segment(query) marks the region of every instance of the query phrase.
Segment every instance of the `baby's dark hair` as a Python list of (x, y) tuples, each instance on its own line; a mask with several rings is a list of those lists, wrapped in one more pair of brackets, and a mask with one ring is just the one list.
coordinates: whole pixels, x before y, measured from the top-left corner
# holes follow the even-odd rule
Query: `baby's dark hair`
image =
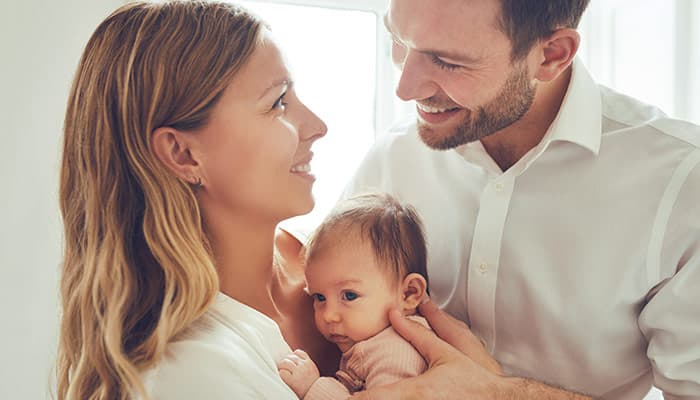
[(428, 283), (426, 245), (420, 216), (412, 206), (402, 203), (392, 196), (383, 192), (356, 196), (340, 202), (326, 218), (313, 234), (306, 248), (305, 255), (306, 263), (312, 262), (314, 258), (326, 248), (353, 235), (359, 234), (360, 240), (370, 240), (378, 264), (390, 266), (392, 275), (399, 280), (411, 273), (419, 273)]

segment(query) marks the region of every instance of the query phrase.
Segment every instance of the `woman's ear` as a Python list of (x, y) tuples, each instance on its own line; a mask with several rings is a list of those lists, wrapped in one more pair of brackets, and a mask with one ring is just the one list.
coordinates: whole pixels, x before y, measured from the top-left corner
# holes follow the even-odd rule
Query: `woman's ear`
[(190, 149), (190, 139), (182, 132), (170, 127), (159, 127), (151, 134), (151, 148), (158, 160), (175, 176), (194, 185), (202, 186), (202, 177), (198, 163), (192, 156)]
[(425, 278), (421, 275), (417, 273), (409, 273), (404, 279), (401, 287), (402, 293), (401, 306), (405, 315), (410, 315), (414, 313), (425, 297), (427, 289), (427, 283)]
[(534, 77), (541, 82), (547, 82), (552, 81), (556, 78), (571, 65), (580, 45), (580, 35), (576, 30), (568, 28), (562, 28), (557, 30), (550, 36), (542, 40), (538, 46), (539, 58), (539, 63), (536, 73)]

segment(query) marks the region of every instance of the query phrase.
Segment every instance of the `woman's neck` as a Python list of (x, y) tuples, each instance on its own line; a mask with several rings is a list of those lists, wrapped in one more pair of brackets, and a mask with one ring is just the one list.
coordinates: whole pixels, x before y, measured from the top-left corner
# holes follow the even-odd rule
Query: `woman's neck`
[[(334, 344), (325, 341), (314, 325), (313, 306), (310, 297), (304, 293), (305, 281), (302, 267), (299, 256), (300, 244), (284, 232), (277, 236), (277, 243), (281, 245), (281, 266), (272, 261), (275, 237), (275, 226), (254, 221), (243, 221), (232, 218), (213, 218), (207, 224), (207, 230), (215, 255), (215, 263), (219, 276), (221, 292), (261, 312), (276, 322), (280, 328), (283, 336), (292, 348), (303, 348), (310, 354), (325, 376), (331, 376), (337, 368), (341, 353)], [(228, 221), (225, 225), (215, 221)]]
[(258, 221), (243, 220), (229, 216), (225, 218), (213, 218), (206, 220), (207, 232), (212, 244), (215, 265), (218, 272), (221, 292), (273, 318), (279, 313), (275, 300), (278, 278), (277, 269), (273, 264), (273, 244), (275, 227), (274, 223), (265, 223)]

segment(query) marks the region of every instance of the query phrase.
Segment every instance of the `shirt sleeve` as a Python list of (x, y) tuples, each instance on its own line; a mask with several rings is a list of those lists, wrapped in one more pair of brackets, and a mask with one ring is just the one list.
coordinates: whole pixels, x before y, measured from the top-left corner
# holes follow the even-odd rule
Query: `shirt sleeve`
[(667, 189), (667, 196), (676, 193), (663, 234), (663, 240), (657, 255), (650, 251), (648, 269), (651, 284), (654, 278), (659, 282), (649, 296), (639, 318), (639, 326), (648, 341), (647, 354), (653, 367), (654, 385), (664, 392), (664, 399), (700, 399), (700, 150), (695, 150), (678, 168)]

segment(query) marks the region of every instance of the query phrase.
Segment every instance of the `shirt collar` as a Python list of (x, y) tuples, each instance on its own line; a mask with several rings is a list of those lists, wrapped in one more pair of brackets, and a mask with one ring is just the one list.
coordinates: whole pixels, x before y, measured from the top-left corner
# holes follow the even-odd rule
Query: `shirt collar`
[(275, 321), (259, 311), (232, 298), (219, 291), (209, 310), (213, 316), (228, 327), (249, 339), (252, 337), (258, 337), (275, 361), (279, 360), (285, 355), (292, 352), (282, 335), (279, 327)]
[[(557, 115), (547, 130), (540, 143), (521, 159), (512, 170), (512, 173), (520, 174), (546, 150), (553, 141), (564, 141), (579, 145), (598, 156), (601, 142), (602, 129), (601, 114), (602, 110), (600, 93), (597, 85), (590, 75), (581, 61), (576, 57), (572, 66), (572, 72), (568, 88)], [(488, 154), (480, 141), (474, 141), (461, 146), (455, 149), (464, 159), (481, 166), (491, 173), (500, 174), (501, 170)]]
[(576, 57), (572, 66), (572, 74), (567, 92), (557, 115), (542, 140), (544, 144), (556, 141), (565, 141), (577, 144), (598, 155), (601, 142), (601, 132), (602, 128), (601, 115), (602, 110), (600, 93), (598, 86), (592, 78), (581, 61)]

